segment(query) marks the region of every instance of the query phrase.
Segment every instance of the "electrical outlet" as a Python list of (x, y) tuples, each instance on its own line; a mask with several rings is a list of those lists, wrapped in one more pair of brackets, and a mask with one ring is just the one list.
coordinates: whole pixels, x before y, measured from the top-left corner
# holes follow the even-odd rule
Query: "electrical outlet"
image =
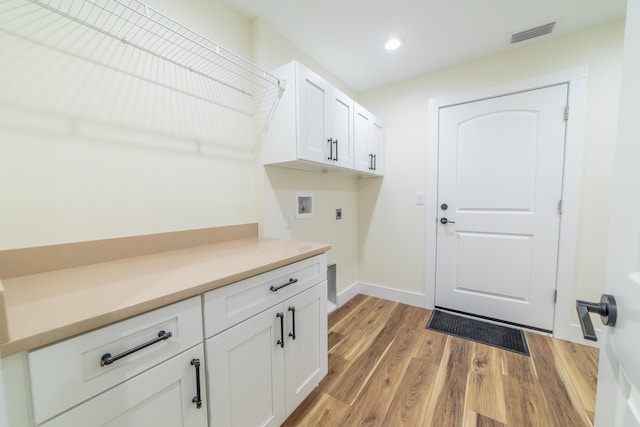
[(425, 201), (425, 196), (423, 192), (419, 192), (417, 193), (416, 194), (416, 205), (424, 205)]
[(291, 228), (293, 224), (292, 223), (292, 213), (290, 212), (286, 212), (285, 217), (285, 227), (287, 228)]
[(337, 209), (336, 210), (336, 220), (341, 220), (342, 218), (342, 210), (343, 209), (339, 208)]

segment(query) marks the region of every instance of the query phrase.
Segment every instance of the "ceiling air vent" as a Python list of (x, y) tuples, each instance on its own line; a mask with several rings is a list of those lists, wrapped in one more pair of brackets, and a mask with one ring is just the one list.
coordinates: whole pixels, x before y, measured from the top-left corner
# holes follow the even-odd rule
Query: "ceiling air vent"
[(537, 37), (548, 34), (552, 32), (555, 26), (556, 22), (553, 22), (529, 29), (516, 33), (512, 34), (511, 39), (511, 44), (520, 42)]

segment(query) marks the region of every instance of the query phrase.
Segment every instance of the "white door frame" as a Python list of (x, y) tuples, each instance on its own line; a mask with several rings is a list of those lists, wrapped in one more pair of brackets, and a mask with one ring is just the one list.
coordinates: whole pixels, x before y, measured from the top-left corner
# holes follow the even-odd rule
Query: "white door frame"
[(584, 132), (586, 121), (587, 67), (585, 66), (520, 81), (431, 100), (429, 102), (427, 162), (426, 233), (426, 273), (425, 306), (432, 309), (435, 305), (436, 263), (436, 244), (438, 209), (437, 204), (438, 174), (438, 159), (439, 109), (444, 107), (566, 83), (569, 85), (569, 100), (570, 110), (566, 130), (566, 139), (562, 190), (563, 212), (561, 219), (557, 274), (557, 297), (553, 326), (553, 335), (558, 338), (580, 343), (585, 343), (578, 324), (571, 324), (571, 313), (573, 309), (573, 287), (580, 194)]

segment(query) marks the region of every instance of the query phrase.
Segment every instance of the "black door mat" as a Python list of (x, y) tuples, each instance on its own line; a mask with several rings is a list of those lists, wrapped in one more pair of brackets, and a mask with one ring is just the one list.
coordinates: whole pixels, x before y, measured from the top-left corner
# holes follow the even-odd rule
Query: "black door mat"
[(524, 332), (520, 330), (490, 323), (475, 319), (460, 316), (434, 309), (425, 328), (461, 338), (470, 340), (510, 351), (527, 356), (529, 356), (529, 351)]

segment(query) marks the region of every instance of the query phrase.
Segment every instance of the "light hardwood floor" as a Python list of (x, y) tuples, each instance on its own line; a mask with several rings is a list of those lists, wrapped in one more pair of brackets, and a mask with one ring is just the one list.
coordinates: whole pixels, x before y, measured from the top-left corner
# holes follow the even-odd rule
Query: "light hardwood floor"
[(425, 327), (431, 311), (362, 295), (358, 295), (329, 316), (329, 373), (316, 389), (287, 420), (283, 426), (470, 426), (539, 426), (548, 427), (591, 426), (593, 422), (598, 358), (597, 349), (526, 332), (530, 357), (427, 330)]

